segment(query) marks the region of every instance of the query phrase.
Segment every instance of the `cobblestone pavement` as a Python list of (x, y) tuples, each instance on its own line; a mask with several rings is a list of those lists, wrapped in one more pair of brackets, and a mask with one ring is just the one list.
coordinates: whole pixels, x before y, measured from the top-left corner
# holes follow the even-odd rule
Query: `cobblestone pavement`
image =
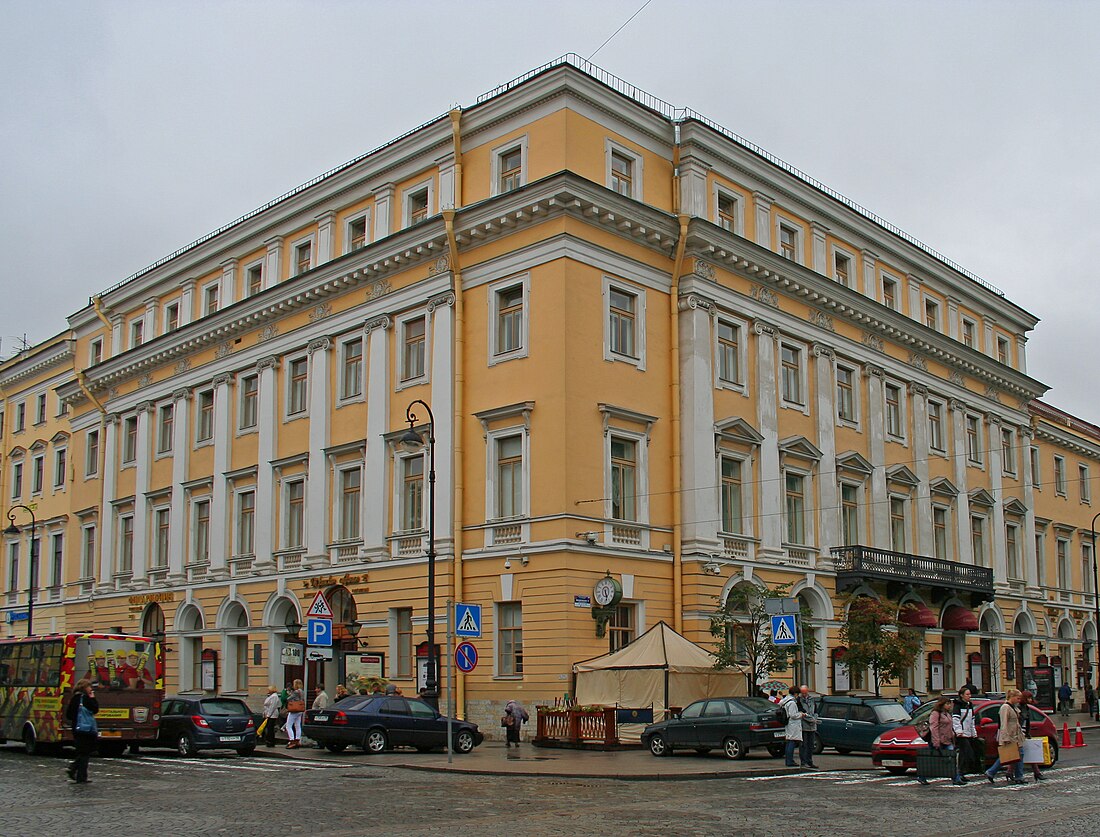
[(275, 837), (286, 835), (509, 835), (653, 835), (770, 834), (815, 835), (978, 835), (1017, 834), (1091, 837), (1098, 833), (1100, 768), (1090, 748), (1048, 772), (1044, 782), (1017, 787), (974, 780), (960, 788), (940, 780), (922, 788), (910, 778), (888, 776), (877, 770), (825, 771), (809, 774), (680, 781), (631, 781), (426, 773), (331, 760), (298, 761), (226, 755), (186, 759), (161, 753), (93, 761), (90, 786), (67, 784), (63, 760), (0, 750), (0, 833), (7, 837), (75, 832), (84, 837), (132, 835), (229, 835)]

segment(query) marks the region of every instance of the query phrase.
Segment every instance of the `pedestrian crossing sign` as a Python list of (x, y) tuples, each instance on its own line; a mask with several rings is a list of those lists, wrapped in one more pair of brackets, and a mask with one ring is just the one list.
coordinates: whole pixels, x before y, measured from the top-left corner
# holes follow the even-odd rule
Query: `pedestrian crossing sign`
[(793, 646), (797, 644), (797, 628), (795, 615), (775, 615), (771, 617), (772, 639), (772, 644), (776, 646)]
[(477, 638), (481, 636), (481, 605), (455, 603), (455, 635), (460, 637)]

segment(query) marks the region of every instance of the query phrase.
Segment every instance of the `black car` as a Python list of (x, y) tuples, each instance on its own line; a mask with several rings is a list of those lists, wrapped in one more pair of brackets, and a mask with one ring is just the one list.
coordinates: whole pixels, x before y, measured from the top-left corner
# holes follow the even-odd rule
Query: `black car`
[(141, 746), (162, 747), (173, 747), (183, 756), (194, 756), (199, 750), (214, 749), (232, 749), (243, 755), (253, 754), (257, 744), (256, 725), (251, 709), (240, 699), (221, 697), (168, 697), (163, 702), (157, 738), (153, 741), (143, 741)]
[[(397, 696), (348, 696), (325, 709), (307, 711), (303, 729), (305, 735), (317, 741), (332, 752), (340, 752), (350, 745), (359, 746), (367, 753), (375, 754), (400, 746), (414, 747), (421, 752), (444, 748), (447, 742), (447, 719), (425, 701)], [(462, 755), (470, 752), (485, 739), (476, 724), (455, 719), (451, 721), (453, 751)]]
[(814, 753), (820, 753), (826, 746), (833, 747), (841, 754), (853, 752), (870, 752), (878, 736), (910, 723), (910, 717), (902, 705), (893, 699), (842, 695), (827, 695), (818, 698), (816, 705), (819, 722), (814, 743)]
[(642, 743), (656, 756), (666, 756), (676, 749), (691, 749), (701, 754), (720, 748), (729, 759), (742, 759), (753, 748), (770, 748), (783, 739), (785, 729), (774, 704), (767, 707), (753, 699), (731, 698), (710, 698), (690, 704), (678, 716), (646, 727), (641, 736)]

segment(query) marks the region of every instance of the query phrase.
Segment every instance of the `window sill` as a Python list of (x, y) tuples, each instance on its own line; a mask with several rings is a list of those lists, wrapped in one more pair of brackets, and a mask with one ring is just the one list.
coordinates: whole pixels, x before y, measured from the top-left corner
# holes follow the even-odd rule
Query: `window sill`
[(838, 416), (836, 420), (838, 426), (854, 430), (858, 432), (860, 429), (860, 423), (858, 419), (851, 419)]
[(364, 404), (366, 401), (365, 397), (363, 393), (358, 394), (341, 398), (336, 401), (336, 409), (347, 406), (357, 404)]
[(521, 681), (524, 679), (522, 674), (517, 675), (493, 675), (491, 679), (494, 681), (511, 681), (509, 682)]
[(514, 360), (528, 358), (528, 352), (526, 347), (495, 354), (491, 354), (488, 360), (488, 366), (490, 367)]
[(413, 387), (430, 383), (427, 373), (419, 376), (403, 380), (398, 381), (394, 389), (397, 392)]
[(780, 407), (783, 409), (793, 410), (809, 416), (809, 405), (782, 399), (780, 401)]
[(747, 384), (718, 379), (715, 386), (716, 389), (738, 393), (747, 396), (748, 394)]

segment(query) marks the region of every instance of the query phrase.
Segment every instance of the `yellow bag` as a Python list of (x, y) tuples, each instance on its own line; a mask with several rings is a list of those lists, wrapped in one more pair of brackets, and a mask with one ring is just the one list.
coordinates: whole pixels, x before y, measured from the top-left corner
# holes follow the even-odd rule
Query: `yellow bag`
[(262, 736), (269, 720), (266, 716), (257, 730), (257, 737)]

